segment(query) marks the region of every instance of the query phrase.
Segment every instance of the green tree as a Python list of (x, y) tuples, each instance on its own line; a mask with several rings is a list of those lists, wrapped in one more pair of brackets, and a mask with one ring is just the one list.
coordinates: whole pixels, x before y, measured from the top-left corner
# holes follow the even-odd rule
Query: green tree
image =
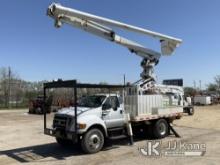
[(197, 94), (197, 90), (191, 87), (184, 87), (184, 92), (185, 96), (195, 96)]
[(212, 83), (210, 83), (209, 85), (208, 83), (207, 90), (210, 91), (217, 91), (218, 88), (216, 84)]

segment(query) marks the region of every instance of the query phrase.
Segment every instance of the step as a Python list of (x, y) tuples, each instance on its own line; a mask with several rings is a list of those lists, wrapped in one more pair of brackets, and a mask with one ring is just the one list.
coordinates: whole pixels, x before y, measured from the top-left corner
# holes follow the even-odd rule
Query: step
[(112, 132), (122, 130), (125, 128), (123, 127), (114, 127), (116, 128), (111, 128), (107, 129), (108, 132)]
[(113, 136), (108, 138), (111, 140), (124, 139), (128, 137), (125, 135), (119, 135), (117, 136)]

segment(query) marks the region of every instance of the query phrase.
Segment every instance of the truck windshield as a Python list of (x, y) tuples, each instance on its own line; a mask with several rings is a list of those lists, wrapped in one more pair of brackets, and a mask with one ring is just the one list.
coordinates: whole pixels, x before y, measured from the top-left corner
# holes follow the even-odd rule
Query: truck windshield
[(106, 97), (107, 96), (88, 96), (80, 98), (77, 105), (80, 107), (88, 107), (95, 108), (101, 106)]

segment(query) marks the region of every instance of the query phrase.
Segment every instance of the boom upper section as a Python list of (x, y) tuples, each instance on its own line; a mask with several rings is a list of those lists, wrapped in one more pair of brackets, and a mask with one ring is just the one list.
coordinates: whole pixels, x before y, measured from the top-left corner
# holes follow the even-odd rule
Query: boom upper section
[[(133, 53), (143, 58), (141, 65), (143, 67), (143, 71), (141, 74), (142, 79), (145, 81), (155, 81), (155, 77), (153, 73), (154, 71), (154, 66), (159, 62), (159, 58), (163, 55), (171, 55), (175, 49), (183, 40), (166, 35), (145, 29), (127, 24), (106, 18), (80, 11), (62, 6), (59, 4), (53, 3), (48, 7), (47, 14), (55, 20), (55, 27), (61, 27), (63, 23), (69, 24), (73, 26), (110, 41), (114, 42), (127, 48)], [(123, 37), (119, 35), (112, 29), (114, 27), (119, 28), (123, 30), (140, 33), (159, 40), (159, 43), (161, 47), (161, 53), (148, 48), (138, 43)]]

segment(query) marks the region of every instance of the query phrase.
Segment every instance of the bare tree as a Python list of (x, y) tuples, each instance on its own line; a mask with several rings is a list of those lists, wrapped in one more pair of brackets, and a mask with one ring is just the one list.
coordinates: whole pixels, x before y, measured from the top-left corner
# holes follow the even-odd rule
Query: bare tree
[(1, 67), (0, 70), (0, 95), (3, 101), (4, 107), (10, 108), (10, 104), (14, 102), (16, 103), (18, 101), (14, 98), (16, 98), (16, 93), (17, 95), (20, 91), (19, 87), (19, 76), (13, 71), (12, 71), (10, 67)]
[(214, 78), (217, 89), (218, 92), (220, 92), (220, 75), (218, 75)]
[(1, 68), (0, 69), (0, 91), (1, 89), (0, 93), (4, 106), (7, 107), (8, 103), (8, 92), (7, 77), (7, 68), (3, 67)]

